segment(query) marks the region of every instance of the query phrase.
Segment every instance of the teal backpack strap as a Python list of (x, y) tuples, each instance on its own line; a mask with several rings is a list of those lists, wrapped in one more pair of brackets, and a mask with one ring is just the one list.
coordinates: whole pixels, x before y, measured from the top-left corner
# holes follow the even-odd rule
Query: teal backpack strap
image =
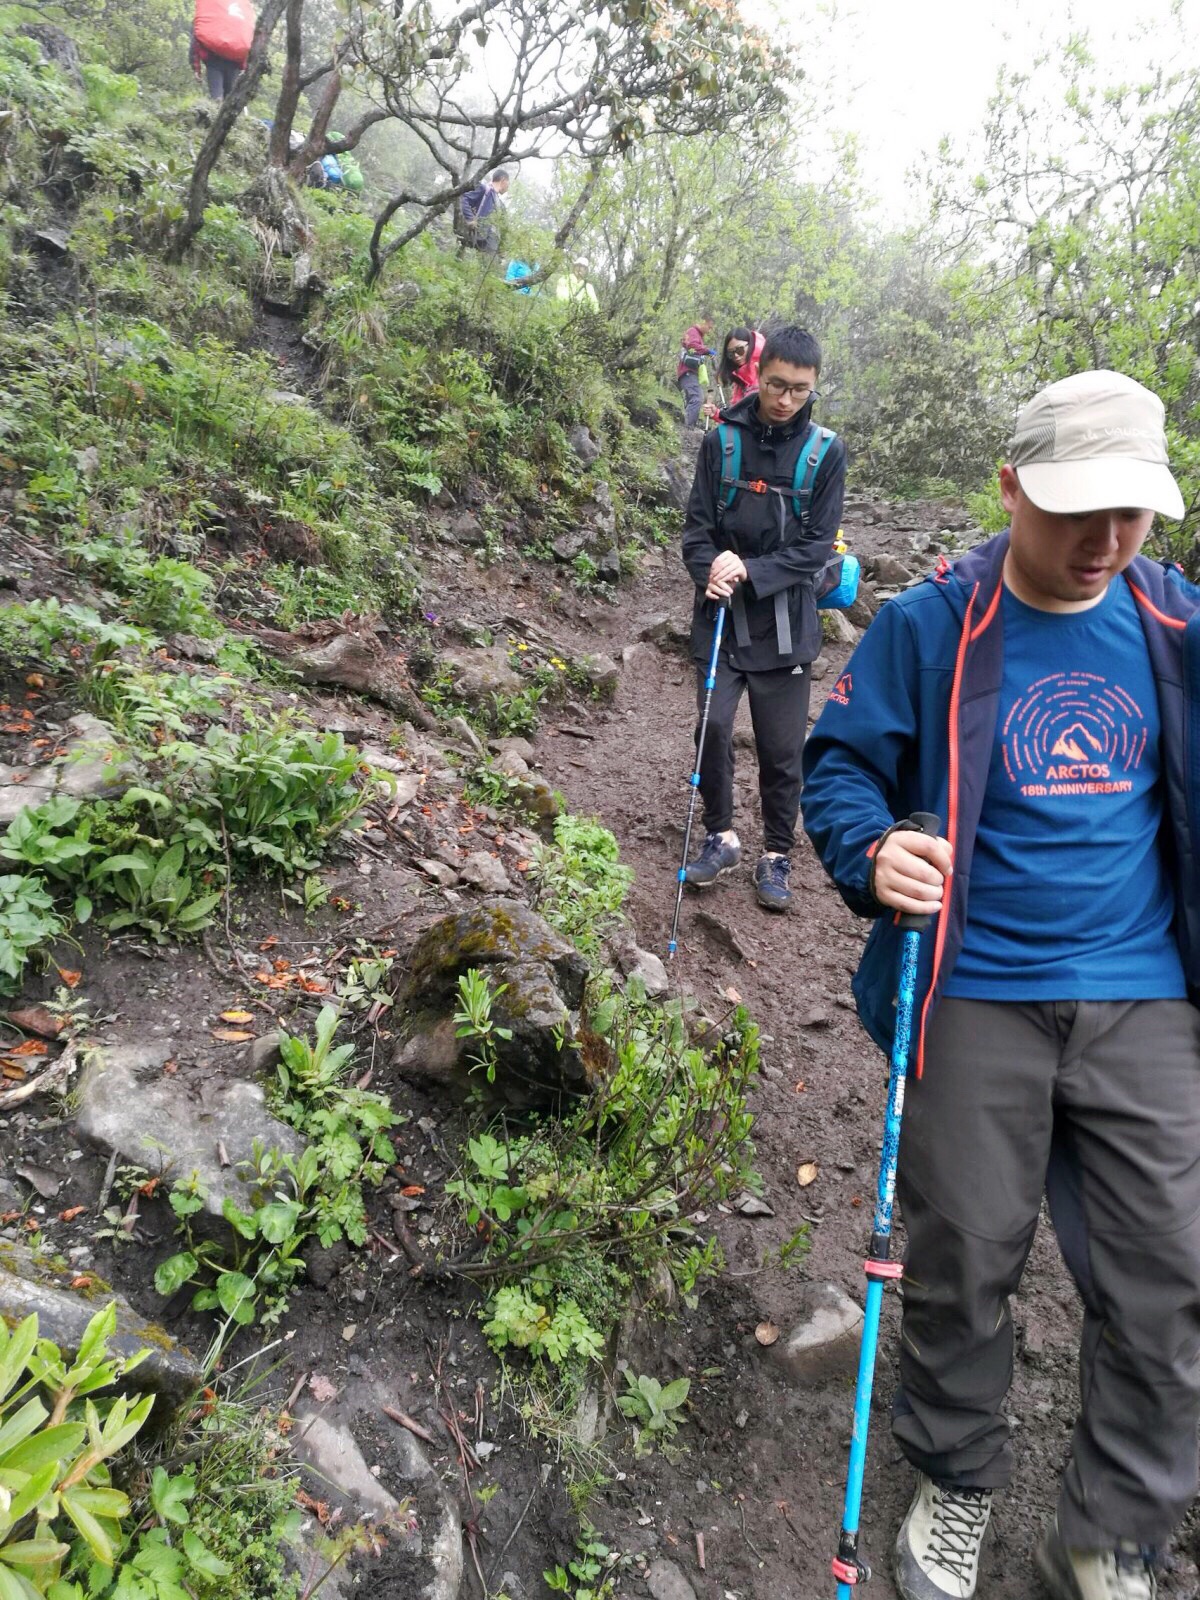
[(717, 505), (717, 518), (719, 522), (724, 511), (732, 505), (739, 485), (742, 454), (742, 443), (739, 429), (722, 423), (717, 429), (722, 455), (722, 463)]
[(828, 450), (836, 437), (834, 431), (813, 423), (797, 458), (793, 482), (793, 509), (802, 526), (806, 526), (810, 509), (813, 489), (818, 472)]

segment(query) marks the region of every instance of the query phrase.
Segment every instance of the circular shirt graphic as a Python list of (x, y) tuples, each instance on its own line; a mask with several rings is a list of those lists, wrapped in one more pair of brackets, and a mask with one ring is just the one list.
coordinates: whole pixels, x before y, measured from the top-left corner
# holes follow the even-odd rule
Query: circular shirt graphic
[(1135, 770), (1141, 763), (1149, 733), (1140, 707), (1127, 692), (1098, 675), (1077, 671), (1050, 675), (1035, 682), (1014, 702), (1004, 723), (1002, 742), (1005, 769), (1011, 781), (1020, 785), (1062, 782), (1102, 782)]

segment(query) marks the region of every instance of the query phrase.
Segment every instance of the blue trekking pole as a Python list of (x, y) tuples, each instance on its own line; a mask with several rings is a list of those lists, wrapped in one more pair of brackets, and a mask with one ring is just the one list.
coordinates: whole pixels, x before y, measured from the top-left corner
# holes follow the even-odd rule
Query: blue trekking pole
[(672, 959), (677, 949), (678, 931), (694, 815), (700, 780), (700, 765), (717, 673), (718, 658), (722, 640), (726, 608), (722, 602), (717, 611), (713, 640), (705, 683), (705, 695), (696, 747), (695, 767), (688, 781), (691, 788), (685, 831), (681, 864), (677, 876), (677, 891), (668, 949), (668, 960)]
[[(898, 917), (898, 926), (904, 930), (895, 1029), (892, 1049), (886, 1119), (869, 1256), (863, 1267), (868, 1281), (855, 1401), (852, 1439), (842, 1526), (837, 1556), (831, 1566), (838, 1583), (837, 1600), (852, 1600), (855, 1585), (870, 1578), (870, 1568), (858, 1559), (858, 1540), (869, 1423), (884, 1283), (902, 1276), (903, 1265), (890, 1259), (892, 1219), (901, 1127), (912, 1026), (920, 936), (932, 920), (930, 916), (905, 913)], [(917, 812), (909, 819), (917, 831), (936, 837), (940, 831), (940, 819), (934, 814)]]

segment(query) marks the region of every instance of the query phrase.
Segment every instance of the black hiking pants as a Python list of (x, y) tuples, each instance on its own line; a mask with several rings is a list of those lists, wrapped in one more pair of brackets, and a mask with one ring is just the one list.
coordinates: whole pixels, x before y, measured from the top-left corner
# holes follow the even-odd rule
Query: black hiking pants
[(206, 78), (209, 95), (213, 100), (221, 101), (231, 92), (235, 82), (242, 69), (239, 63), (210, 53), (205, 60)]
[[(811, 679), (808, 665), (760, 672), (740, 672), (723, 657), (719, 661), (705, 743), (699, 757), (700, 785), (706, 831), (723, 831), (733, 828), (734, 718), (743, 693), (748, 693), (758, 763), (764, 850), (786, 854), (793, 848), (802, 781), (801, 762), (807, 731)], [(708, 665), (698, 665), (697, 709), (702, 713)], [(699, 720), (694, 735), (699, 740)]]
[(1062, 1536), (1072, 1548), (1103, 1548), (1119, 1537), (1161, 1547), (1182, 1517), (1197, 1489), (1200, 1409), (1200, 1013), (1185, 1001), (1008, 1003), (947, 999), (930, 1022), (922, 1079), (910, 1081), (900, 1150), (899, 1193), (909, 1240), (904, 1272), (900, 1377), (892, 1427), (905, 1455), (927, 1475), (965, 1487), (1000, 1487), (1011, 1474), (1010, 1428), (1001, 1410), (1013, 1373), (1013, 1335), (1009, 1299), (1021, 1280), (1045, 1190), (1060, 1247), (1081, 1295), (1085, 1315), (1079, 1367), (1081, 1403), (1057, 1509)]

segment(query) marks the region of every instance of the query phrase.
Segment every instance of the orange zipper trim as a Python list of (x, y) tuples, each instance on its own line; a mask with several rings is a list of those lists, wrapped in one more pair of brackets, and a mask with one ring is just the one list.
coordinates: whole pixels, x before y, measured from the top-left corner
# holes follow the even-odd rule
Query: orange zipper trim
[(1166, 626), (1181, 631), (1186, 629), (1188, 623), (1181, 619), (1171, 617), (1160, 610), (1152, 603), (1147, 595), (1126, 575), (1126, 580), (1137, 601), (1157, 620)]
[[(972, 638), (972, 617), (979, 586), (976, 582), (968, 601), (957, 654), (949, 709), (949, 765), (947, 838), (953, 852), (957, 841), (959, 772), (960, 761), (958, 724), (962, 680), (968, 646)], [(918, 1037), (916, 1075), (919, 1080), (923, 1076), (926, 1027), (943, 955), (955, 879), (951, 873), (938, 922), (933, 970), (922, 1010)], [(990, 622), (996, 608), (995, 600), (980, 625), (981, 632)]]

